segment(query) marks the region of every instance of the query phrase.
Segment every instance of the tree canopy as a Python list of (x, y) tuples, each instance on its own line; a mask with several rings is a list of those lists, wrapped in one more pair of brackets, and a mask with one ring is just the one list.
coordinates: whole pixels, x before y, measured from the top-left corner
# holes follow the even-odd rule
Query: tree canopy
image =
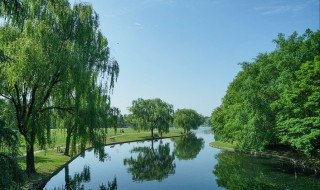
[(177, 109), (174, 115), (174, 122), (173, 122), (175, 127), (184, 129), (184, 132), (188, 132), (192, 129), (196, 129), (201, 125), (204, 123), (204, 117), (196, 112), (195, 110), (189, 109)]
[(294, 149), (301, 151), (308, 155), (320, 156), (320, 122), (319, 117), (320, 103), (320, 65), (320, 31), (314, 32), (308, 29), (305, 33), (300, 36), (295, 32), (287, 38), (281, 33), (275, 41), (277, 48), (269, 53), (262, 53), (258, 55), (252, 63), (241, 63), (242, 69), (229, 86), (226, 94), (223, 98), (221, 106), (215, 109), (212, 114), (212, 126), (215, 133), (216, 140), (226, 141), (231, 143), (236, 142), (239, 148), (261, 150), (270, 145), (275, 146), (280, 144), (289, 146)]
[(173, 121), (173, 107), (172, 105), (165, 102), (158, 98), (156, 99), (146, 99), (146, 100), (139, 98), (139, 99), (132, 101), (132, 105), (133, 106), (129, 107), (130, 114), (131, 115), (126, 118), (131, 120), (130, 121), (130, 122), (133, 127), (143, 130), (149, 130), (151, 131), (151, 135), (153, 138), (154, 129), (157, 129), (161, 136), (163, 133), (167, 133), (169, 132), (169, 128), (171, 125)]
[[(14, 110), (17, 128), (26, 141), (26, 151), (27, 173), (36, 173), (34, 165), (34, 144), (37, 138), (41, 144), (45, 144), (49, 137), (52, 125), (51, 116), (53, 111), (62, 113), (73, 114), (76, 127), (76, 136), (82, 145), (95, 140), (93, 128), (97, 125), (97, 111), (108, 102), (108, 93), (113, 88), (119, 72), (118, 62), (109, 57), (108, 42), (99, 29), (99, 21), (97, 13), (92, 9), (91, 5), (83, 3), (75, 3), (72, 8), (67, 0), (52, 1), (48, 0), (21, 0), (11, 4), (6, 1), (1, 2), (2, 11), (1, 15), (6, 18), (0, 29), (0, 49), (5, 59), (1, 59), (0, 75), (0, 96), (6, 99), (12, 106)], [(16, 7), (20, 11), (15, 11)]]

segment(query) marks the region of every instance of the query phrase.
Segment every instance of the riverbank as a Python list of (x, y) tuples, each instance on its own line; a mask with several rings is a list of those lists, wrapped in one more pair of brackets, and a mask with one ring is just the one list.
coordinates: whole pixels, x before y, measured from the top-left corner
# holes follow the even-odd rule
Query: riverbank
[[(36, 174), (32, 174), (27, 180), (25, 184), (21, 189), (36, 189), (40, 187), (45, 182), (49, 179), (59, 171), (67, 164), (71, 162), (75, 158), (80, 154), (73, 157), (63, 155), (63, 147), (58, 146), (46, 151), (38, 151), (35, 155), (35, 166), (38, 173)], [(125, 143), (138, 141), (151, 140), (150, 132), (135, 132), (131, 129), (124, 129), (124, 133), (121, 133), (108, 136), (107, 141), (105, 145), (109, 145)], [(177, 129), (173, 129), (167, 134), (163, 134), (163, 137), (158, 136), (157, 131), (155, 134), (156, 137), (152, 139), (170, 138), (184, 135), (182, 130)], [(25, 156), (18, 158), (18, 162), (21, 167), (25, 170)], [(92, 148), (89, 145), (87, 148), (88, 149)]]
[(236, 145), (229, 143), (219, 141), (215, 141), (210, 143), (210, 147), (231, 151), (242, 152), (248, 154), (259, 157), (270, 158), (291, 163), (293, 167), (299, 167), (303, 169), (304, 170), (308, 170), (313, 172), (317, 175), (320, 175), (320, 159), (308, 157), (299, 152), (295, 152), (291, 150), (271, 148), (263, 151), (246, 151), (240, 150), (236, 148)]

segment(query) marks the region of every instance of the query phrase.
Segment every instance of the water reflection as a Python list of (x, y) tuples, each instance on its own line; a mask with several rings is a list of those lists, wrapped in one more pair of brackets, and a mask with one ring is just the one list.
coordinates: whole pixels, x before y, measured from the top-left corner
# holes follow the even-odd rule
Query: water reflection
[(72, 176), (69, 175), (69, 168), (68, 164), (65, 168), (65, 188), (66, 190), (77, 189), (84, 189), (83, 183), (91, 181), (90, 180), (90, 167), (86, 165), (84, 167), (82, 172), (78, 173), (76, 173)]
[[(78, 173), (79, 172), (74, 173), (73, 176), (69, 175), (69, 165), (67, 165), (64, 169), (65, 174), (64, 176), (65, 182), (65, 186), (59, 187), (54, 187), (54, 190), (73, 190), (77, 189), (78, 190), (82, 190), (86, 189), (85, 187), (85, 183), (90, 183), (91, 179), (90, 167), (86, 165), (84, 167), (82, 171)], [(99, 188), (101, 190), (117, 190), (117, 180), (115, 176), (114, 179), (112, 181), (108, 181), (107, 184), (107, 185), (102, 184)]]
[(174, 153), (170, 153), (170, 148), (169, 143), (163, 144), (160, 142), (157, 148), (154, 147), (154, 141), (151, 142), (151, 147), (145, 146), (138, 147), (134, 147), (130, 152), (139, 154), (135, 157), (125, 158), (123, 161), (125, 166), (128, 166), (127, 171), (132, 174), (132, 180), (141, 182), (144, 181), (149, 181), (156, 180), (161, 181), (169, 176), (174, 174), (176, 166), (174, 162), (175, 157)]
[(302, 172), (288, 164), (281, 162), (277, 162), (271, 159), (267, 159), (259, 158), (248, 155), (232, 152), (224, 151), (216, 155), (216, 159), (218, 160), (218, 164), (214, 168), (213, 174), (217, 177), (216, 182), (220, 187), (224, 187), (228, 189), (237, 189), (241, 190), (244, 189), (248, 190), (253, 189), (306, 189), (311, 190), (320, 189), (320, 180), (316, 178), (304, 175), (298, 175)]
[(171, 140), (174, 142), (174, 153), (176, 157), (180, 160), (191, 160), (195, 159), (201, 150), (202, 149), (204, 148), (204, 140), (201, 138), (197, 138), (197, 136), (193, 133), (192, 133), (185, 136), (179, 138), (175, 138)]
[(99, 188), (101, 190), (117, 190), (117, 182), (116, 177), (112, 180), (114, 181), (109, 182), (111, 181), (108, 181), (107, 186), (102, 184)]
[[(121, 145), (105, 146), (105, 153), (100, 158), (97, 153), (104, 153), (100, 149), (94, 152), (94, 149), (87, 151), (85, 157), (79, 157), (70, 163), (69, 167), (62, 170), (47, 183), (44, 189), (52, 189), (56, 188), (65, 189), (99, 189), (103, 190), (128, 189), (132, 190), (153, 189), (199, 189), (203, 190), (208, 189), (236, 189), (234, 190), (251, 189), (300, 189), (307, 190), (320, 189), (320, 180), (311, 175), (306, 175), (293, 167), (271, 159), (262, 159), (250, 156), (232, 152), (225, 152), (208, 146), (209, 143), (213, 141), (213, 135), (208, 132), (207, 128), (201, 128), (191, 135), (182, 138), (166, 139), (150, 142), (152, 141), (125, 143)], [(106, 162), (100, 162), (106, 158)]]

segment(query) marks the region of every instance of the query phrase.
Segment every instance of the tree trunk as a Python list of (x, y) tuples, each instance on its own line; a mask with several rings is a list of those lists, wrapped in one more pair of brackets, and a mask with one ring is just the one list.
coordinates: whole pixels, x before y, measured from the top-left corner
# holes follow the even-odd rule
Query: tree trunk
[(151, 137), (153, 138), (154, 137), (153, 132), (153, 128), (151, 128)]
[(70, 146), (71, 142), (71, 138), (72, 130), (68, 128), (67, 127), (67, 132), (66, 143), (64, 155), (68, 156), (69, 154)]
[(34, 141), (30, 141), (30, 143), (27, 143), (26, 149), (27, 153), (26, 158), (26, 173), (27, 173), (29, 177), (31, 173), (32, 174), (36, 173), (35, 167), (34, 156)]

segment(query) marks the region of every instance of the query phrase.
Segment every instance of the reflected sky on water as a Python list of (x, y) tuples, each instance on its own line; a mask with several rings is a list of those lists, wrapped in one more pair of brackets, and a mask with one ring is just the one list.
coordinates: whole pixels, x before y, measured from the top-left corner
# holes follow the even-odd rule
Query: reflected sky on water
[(108, 155), (104, 161), (99, 161), (99, 157), (95, 155), (93, 150), (86, 151), (85, 157), (78, 157), (51, 179), (43, 189), (105, 189), (109, 190), (120, 189), (140, 189), (203, 189), (280, 189), (320, 189), (320, 179), (308, 174), (302, 174), (300, 170), (296, 170), (290, 165), (284, 163), (269, 159), (258, 158), (238, 153), (224, 151), (210, 147), (209, 143), (215, 140), (209, 128), (201, 127), (189, 136), (170, 139), (129, 143), (125, 143), (111, 146), (106, 146), (105, 150)]

